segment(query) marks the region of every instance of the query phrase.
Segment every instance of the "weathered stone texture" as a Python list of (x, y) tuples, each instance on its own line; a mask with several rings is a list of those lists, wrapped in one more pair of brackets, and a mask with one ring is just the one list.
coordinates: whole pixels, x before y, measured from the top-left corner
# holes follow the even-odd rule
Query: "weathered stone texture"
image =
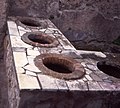
[(0, 61), (0, 77), (1, 75), (0, 80), (0, 87), (1, 85), (0, 90), (0, 108), (8, 108), (8, 99), (7, 86), (8, 86), (7, 81), (7, 76), (5, 72), (5, 64), (3, 62), (5, 61), (1, 60), (3, 61)]
[[(106, 74), (98, 69), (97, 64), (100, 61), (104, 60), (115, 61), (115, 64), (117, 59), (119, 65), (120, 61), (120, 59), (119, 61), (120, 55), (112, 54), (105, 53), (92, 51), (87, 51), (77, 50), (73, 47), (59, 30), (48, 20), (44, 20), (48, 25), (49, 26), (45, 29), (40, 29), (36, 28), (36, 30), (34, 29), (36, 31), (42, 31), (47, 34), (51, 36), (56, 37), (60, 44), (56, 47), (51, 48), (51, 49), (32, 46), (28, 46), (21, 40), (21, 36), (23, 36), (17, 31), (21, 31), (28, 32), (24, 29), (30, 29), (31, 32), (33, 29), (28, 26), (23, 27), (19, 25), (13, 21), (8, 21), (8, 26), (10, 38), (9, 41), (11, 42), (11, 46), (8, 45), (7, 52), (7, 57), (6, 62), (7, 68), (7, 72), (9, 75), (8, 79), (10, 80), (8, 84), (9, 84), (10, 88), (8, 87), (9, 92), (8, 93), (8, 97), (12, 96), (10, 97), (12, 98), (8, 98), (11, 103), (12, 107), (13, 106), (17, 105), (13, 102), (19, 102), (19, 94), (18, 90), (15, 85), (17, 84), (14, 80), (14, 84), (13, 82), (13, 78), (16, 79), (14, 67), (15, 68), (18, 68), (16, 73), (18, 77), (18, 83), (20, 91), (20, 104), (19, 108), (110, 108), (118, 107), (120, 103), (120, 96), (119, 98), (120, 90), (120, 86), (119, 88), (120, 83), (120, 79), (118, 79)], [(60, 54), (61, 53), (67, 56), (69, 55), (70, 56), (75, 59), (79, 62), (83, 62), (82, 63), (86, 71), (86, 74), (84, 78), (73, 80), (65, 80), (54, 78), (55, 76), (50, 76), (44, 75), (45, 71), (50, 72), (48, 71), (51, 71), (46, 68), (42, 70), (43, 67), (40, 68), (41, 65), (38, 63), (40, 66), (36, 67), (34, 63), (35, 59), (34, 59), (37, 55), (45, 53), (56, 53)], [(58, 55), (59, 56), (56, 56), (61, 58), (57, 61), (59, 62), (56, 61), (58, 59), (52, 59), (57, 63), (63, 62), (62, 64), (66, 64), (71, 66), (72, 67), (68, 62), (59, 60), (63, 57)], [(75, 68), (78, 73), (78, 67), (81, 66), (77, 63)], [(13, 50), (14, 66), (13, 64), (12, 57), (12, 53), (11, 49)], [(11, 31), (13, 27), (16, 32), (12, 31), (16, 34), (13, 34)], [(53, 57), (53, 54), (52, 55), (48, 61), (50, 62), (51, 57)], [(72, 61), (70, 59), (70, 57), (68, 61)], [(40, 59), (35, 58), (39, 61)], [(60, 49), (62, 51), (59, 51), (59, 47)], [(16, 30), (14, 27), (17, 27)], [(53, 26), (50, 28), (48, 27)], [(44, 66), (46, 65), (41, 64)], [(113, 58), (115, 59), (110, 59)]]
[[(7, 79), (6, 86), (7, 84), (6, 88), (8, 90), (4, 92), (8, 95), (6, 96), (7, 98), (8, 104), (6, 105), (9, 105), (4, 108), (18, 108), (19, 102), (19, 91), (17, 79), (15, 66), (13, 58), (13, 54), (12, 51), (9, 37), (7, 36), (5, 39), (4, 45), (5, 49), (4, 60), (5, 58), (5, 62), (6, 66), (5, 64), (6, 72), (5, 74), (7, 78), (6, 81)], [(1, 77), (6, 77), (4, 76), (3, 76)]]
[(119, 97), (120, 93), (118, 92), (100, 92), (99, 91), (95, 92), (96, 91), (90, 92), (86, 92), (82, 91), (80, 92), (76, 91), (72, 92), (68, 91), (69, 92), (63, 91), (56, 91), (58, 92), (52, 91), (21, 91), (21, 99), (22, 97), (19, 108), (110, 108), (118, 108), (119, 106), (119, 102), (120, 98)]
[(6, 27), (7, 29), (6, 24), (7, 10), (7, 1), (9, 0), (0, 0), (0, 108), (8, 108), (8, 87), (7, 89), (8, 85), (8, 81), (6, 72), (5, 68), (5, 64), (3, 59), (4, 49), (4, 39), (6, 31)]
[(7, 5), (8, 1), (9, 0), (0, 0), (0, 59), (4, 58), (3, 57), (3, 49), (4, 51), (3, 44), (5, 35), (7, 26), (6, 25), (6, 21), (8, 11), (7, 13), (7, 11), (8, 7), (7, 9), (8, 3)]
[(10, 7), (10, 12), (9, 14), (14, 16), (14, 15), (38, 17), (43, 18), (50, 18), (56, 25), (65, 35), (70, 41), (72, 41), (75, 46), (80, 49), (84, 49), (101, 50), (115, 52), (120, 52), (119, 47), (119, 46), (114, 45), (113, 42), (115, 40), (119, 37), (120, 32), (119, 27), (120, 29), (120, 1), (118, 0), (68, 0), (40, 0), (11, 0), (10, 3), (11, 9)]

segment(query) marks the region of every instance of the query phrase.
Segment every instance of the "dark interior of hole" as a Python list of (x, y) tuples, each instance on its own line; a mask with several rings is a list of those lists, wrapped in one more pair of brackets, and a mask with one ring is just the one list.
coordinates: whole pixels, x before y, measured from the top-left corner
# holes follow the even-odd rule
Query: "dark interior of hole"
[(60, 73), (67, 73), (65, 74), (69, 73), (72, 73), (72, 71), (67, 67), (62, 64), (52, 63), (44, 63), (44, 64), (47, 68), (57, 72)]
[(33, 26), (37, 27), (40, 26), (40, 25), (33, 21), (28, 21), (30, 20), (26, 21), (28, 20), (24, 20), (20, 22), (23, 23), (25, 25), (29, 26)]
[(111, 65), (110, 64), (106, 64), (103, 62), (104, 63), (99, 62), (97, 65), (98, 69), (111, 76), (118, 78), (120, 78), (120, 67)]
[[(46, 40), (42, 38), (40, 38), (40, 36), (34, 34), (30, 34), (28, 37), (31, 41), (36, 42), (42, 44), (49, 44), (51, 43)], [(39, 38), (38, 39), (38, 37), (39, 37)]]

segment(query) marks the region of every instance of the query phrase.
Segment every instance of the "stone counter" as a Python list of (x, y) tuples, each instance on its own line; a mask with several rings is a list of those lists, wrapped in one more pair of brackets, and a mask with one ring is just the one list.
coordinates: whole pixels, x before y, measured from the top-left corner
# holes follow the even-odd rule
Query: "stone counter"
[[(120, 83), (120, 79), (115, 78), (104, 73), (97, 68), (97, 63), (101, 60), (105, 59), (108, 57), (106, 55), (100, 52), (88, 51), (79, 51), (75, 49), (72, 45), (65, 37), (50, 20), (42, 20), (44, 21), (48, 24), (47, 28), (32, 29), (28, 27), (24, 28), (23, 26), (18, 26), (15, 20), (9, 20), (8, 23), (9, 34), (11, 43), (11, 48), (13, 52), (14, 67), (18, 81), (18, 85), (20, 92), (20, 101), (19, 108), (65, 108), (63, 107), (70, 108), (107, 108), (111, 107), (112, 108), (118, 107), (120, 98), (119, 99)], [(52, 53), (63, 54), (69, 56), (81, 63), (84, 68), (86, 73), (84, 77), (80, 79), (72, 80), (67, 80), (59, 79), (46, 75), (34, 65), (34, 58), (38, 55), (45, 53)], [(24, 33), (28, 32), (32, 32), (34, 31), (40, 31), (45, 33), (53, 37), (56, 37), (57, 41), (60, 43), (57, 47), (53, 48), (48, 48), (34, 47), (28, 44), (24, 43), (21, 39), (21, 37)], [(99, 59), (94, 59), (95, 57)]]

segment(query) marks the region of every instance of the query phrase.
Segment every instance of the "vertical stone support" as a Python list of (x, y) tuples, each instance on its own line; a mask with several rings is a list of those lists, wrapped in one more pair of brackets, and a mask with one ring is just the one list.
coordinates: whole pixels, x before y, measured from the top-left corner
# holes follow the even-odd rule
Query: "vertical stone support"
[(5, 47), (4, 56), (5, 60), (4, 58), (5, 63), (6, 73), (5, 75), (7, 82), (6, 81), (7, 92), (5, 92), (7, 95), (8, 106), (4, 108), (18, 108), (19, 104), (19, 90), (17, 78), (15, 66), (13, 56), (13, 52), (11, 46), (11, 44), (9, 36), (6, 36), (4, 43), (4, 49)]
[(4, 50), (3, 45), (4, 39), (7, 26), (6, 25), (7, 14), (8, 6), (8, 0), (0, 0), (0, 59), (3, 58), (3, 53), (4, 55), (3, 48)]
[(3, 59), (4, 51), (4, 39), (7, 26), (6, 25), (7, 11), (8, 8), (6, 7), (8, 7), (7, 2), (8, 4), (8, 0), (0, 0), (0, 108), (10, 108), (8, 102), (8, 83), (7, 74), (5, 70), (5, 64)]

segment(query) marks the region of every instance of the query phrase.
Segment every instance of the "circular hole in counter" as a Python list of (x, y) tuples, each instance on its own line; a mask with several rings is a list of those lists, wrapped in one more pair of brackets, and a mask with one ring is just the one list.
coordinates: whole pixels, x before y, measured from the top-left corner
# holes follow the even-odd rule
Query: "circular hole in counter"
[(47, 54), (42, 54), (36, 57), (34, 60), (36, 67), (38, 67), (38, 69), (40, 69), (44, 74), (52, 76), (56, 78), (64, 79), (69, 80), (71, 80), (81, 78), (85, 75), (85, 71), (83, 66), (79, 62), (68, 56), (66, 56), (62, 54), (48, 53), (50, 54), (45, 53)]
[(41, 35), (30, 34), (29, 36), (28, 34), (28, 39), (29, 39), (34, 42), (36, 43), (45, 44), (50, 44), (54, 41), (50, 40), (49, 40), (45, 38)]
[(112, 63), (105, 61), (100, 61), (102, 62), (98, 62), (97, 65), (98, 69), (105, 73), (106, 74), (112, 76), (116, 78), (120, 78), (120, 66), (114, 63)]
[(48, 27), (48, 25), (46, 21), (42, 19), (30, 17), (17, 17), (17, 22), (16, 20), (17, 25), (21, 26), (25, 28), (36, 29), (43, 29)]
[(43, 59), (43, 63), (47, 68), (59, 73), (67, 73), (65, 74), (70, 73), (72, 73), (73, 67), (73, 65), (71, 64), (72, 63), (67, 60), (63, 58), (61, 59), (60, 59), (57, 57), (48, 57)]
[(21, 23), (27, 26), (32, 26), (37, 27), (41, 26), (37, 21), (31, 20), (21, 20)]
[(33, 46), (40, 47), (45, 47), (49, 48), (58, 46), (59, 42), (58, 43), (57, 39), (42, 32), (28, 32), (30, 33), (25, 33), (21, 38), (23, 42), (24, 40), (24, 42)]

